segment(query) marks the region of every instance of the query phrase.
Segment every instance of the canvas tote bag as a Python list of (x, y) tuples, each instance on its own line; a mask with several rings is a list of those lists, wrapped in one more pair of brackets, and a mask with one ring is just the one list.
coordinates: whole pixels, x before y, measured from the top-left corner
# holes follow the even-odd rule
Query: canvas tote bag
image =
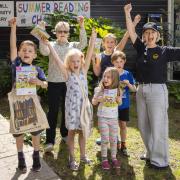
[(76, 76), (77, 80), (82, 92), (83, 98), (82, 108), (81, 111), (80, 122), (83, 133), (83, 135), (86, 139), (91, 135), (93, 126), (93, 108), (91, 103), (90, 102), (88, 97), (85, 93), (84, 87), (79, 78), (79, 77)]
[(11, 116), (10, 119), (10, 133), (15, 134), (19, 134), (28, 132), (32, 132), (44, 129), (49, 128), (49, 127), (46, 115), (42, 108), (37, 95), (16, 95), (16, 91), (14, 88), (9, 94), (8, 92), (8, 97), (10, 109)]

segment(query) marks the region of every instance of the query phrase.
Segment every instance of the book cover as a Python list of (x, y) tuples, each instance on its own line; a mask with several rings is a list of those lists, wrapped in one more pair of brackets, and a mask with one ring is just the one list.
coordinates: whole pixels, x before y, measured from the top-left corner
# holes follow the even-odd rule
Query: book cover
[(103, 102), (103, 106), (106, 107), (117, 107), (118, 105), (116, 101), (117, 93), (117, 89), (104, 89), (104, 93), (103, 97), (105, 101)]
[(32, 78), (36, 78), (37, 74), (36, 67), (34, 66), (18, 66), (20, 67), (16, 67), (16, 94), (19, 95), (32, 95), (36, 94), (36, 85), (28, 83), (30, 82), (28, 81)]
[(102, 40), (101, 38), (96, 38), (95, 43), (94, 52), (95, 54), (99, 54), (100, 52), (100, 51)]
[(39, 40), (45, 40), (49, 39), (50, 35), (40, 26), (38, 25), (34, 28), (33, 29), (30, 33), (32, 34), (30, 35), (33, 35), (35, 37)]

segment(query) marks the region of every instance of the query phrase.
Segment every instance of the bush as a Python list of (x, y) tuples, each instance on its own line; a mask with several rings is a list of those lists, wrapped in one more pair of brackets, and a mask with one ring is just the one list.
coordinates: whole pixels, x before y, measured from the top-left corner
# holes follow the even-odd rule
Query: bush
[[(77, 22), (77, 15), (70, 13), (65, 13), (57, 11), (51, 14), (48, 14), (45, 20), (50, 26), (47, 28), (48, 34), (49, 32), (51, 36), (51, 40), (54, 40), (52, 39), (56, 37), (53, 35), (54, 29), (53, 29), (58, 21), (65, 21), (69, 23), (70, 25), (70, 34), (69, 41), (79, 41), (79, 32), (80, 28)], [(92, 18), (85, 18), (85, 29), (87, 34), (88, 40), (91, 34), (92, 28), (95, 28), (97, 32), (97, 37), (102, 38), (108, 33), (114, 33), (117, 37), (119, 39), (123, 36), (124, 32), (120, 27), (114, 26), (111, 20), (101, 17), (100, 17), (96, 19)], [(38, 57), (36, 61), (36, 64), (44, 69), (47, 74), (48, 65), (48, 61), (47, 57), (44, 57), (38, 53)], [(93, 85), (94, 84), (93, 79), (93, 73), (92, 68), (91, 66), (88, 73), (89, 95), (92, 95)], [(85, 53), (86, 51), (87, 47), (84, 51)]]

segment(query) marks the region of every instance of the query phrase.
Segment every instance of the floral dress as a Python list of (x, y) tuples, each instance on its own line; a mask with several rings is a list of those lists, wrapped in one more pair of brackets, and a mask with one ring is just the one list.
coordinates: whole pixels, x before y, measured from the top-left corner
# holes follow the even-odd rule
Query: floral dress
[(79, 75), (79, 77), (74, 73), (70, 73), (69, 76), (67, 83), (66, 81), (67, 88), (65, 104), (65, 120), (66, 128), (69, 130), (77, 130), (75, 129), (81, 130), (80, 119), (81, 110), (83, 99), (81, 88), (78, 82), (78, 78), (80, 79), (81, 83), (84, 87), (85, 91), (85, 94), (88, 95), (88, 92), (87, 79), (83, 72), (81, 71)]

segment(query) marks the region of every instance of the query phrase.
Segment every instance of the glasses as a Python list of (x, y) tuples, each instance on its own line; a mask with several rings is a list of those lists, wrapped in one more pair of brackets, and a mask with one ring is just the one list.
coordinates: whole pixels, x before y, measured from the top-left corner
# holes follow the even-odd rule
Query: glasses
[(144, 63), (148, 62), (147, 61), (147, 48), (146, 46), (144, 53)]
[(68, 31), (64, 31), (58, 30), (60, 31), (56, 31), (56, 33), (62, 34), (62, 33), (66, 34), (70, 32)]

